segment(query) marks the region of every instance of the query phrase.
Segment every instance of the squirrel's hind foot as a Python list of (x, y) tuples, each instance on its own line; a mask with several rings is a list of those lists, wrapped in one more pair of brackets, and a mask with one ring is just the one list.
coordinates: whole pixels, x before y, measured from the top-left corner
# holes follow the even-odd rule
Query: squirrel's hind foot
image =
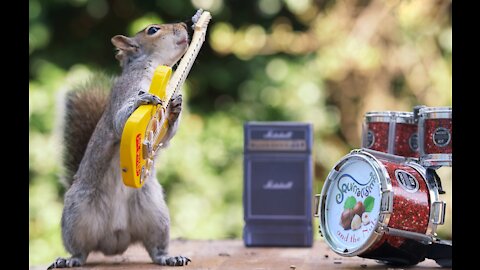
[(67, 268), (78, 267), (83, 265), (85, 260), (81, 260), (83, 259), (78, 257), (73, 257), (66, 259), (59, 257), (46, 269), (48, 270), (58, 268)]
[(189, 261), (190, 263), (192, 261), (188, 258), (183, 256), (173, 256), (161, 255), (163, 256), (154, 257), (153, 259), (154, 263), (161, 265), (168, 266), (181, 266), (188, 265)]

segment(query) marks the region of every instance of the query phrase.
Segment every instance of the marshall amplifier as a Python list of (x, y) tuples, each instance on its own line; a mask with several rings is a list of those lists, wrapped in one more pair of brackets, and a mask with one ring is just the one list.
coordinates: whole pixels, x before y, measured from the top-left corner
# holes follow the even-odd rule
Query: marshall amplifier
[(311, 150), (312, 146), (312, 124), (287, 122), (249, 122), (244, 125), (244, 190), (243, 194), (245, 227), (243, 233), (244, 242), (246, 246), (311, 246), (313, 241), (311, 200), (312, 196), (312, 175), (313, 167)]

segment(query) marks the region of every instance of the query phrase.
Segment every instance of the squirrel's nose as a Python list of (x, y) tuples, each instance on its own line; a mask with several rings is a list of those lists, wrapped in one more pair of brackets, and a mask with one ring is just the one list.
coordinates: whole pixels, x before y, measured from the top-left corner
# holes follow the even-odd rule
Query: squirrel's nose
[(173, 27), (173, 31), (175, 35), (176, 35), (180, 34), (180, 30), (181, 32), (183, 27), (185, 31), (186, 29), (188, 33), (187, 27), (188, 28), (186, 24), (183, 22), (181, 22), (177, 24), (177, 25), (181, 26), (179, 27), (175, 25)]
[(189, 18), (180, 24), (184, 25), (187, 31), (189, 38), (190, 39), (192, 38), (194, 30), (193, 29), (193, 24), (194, 24), (191, 17)]

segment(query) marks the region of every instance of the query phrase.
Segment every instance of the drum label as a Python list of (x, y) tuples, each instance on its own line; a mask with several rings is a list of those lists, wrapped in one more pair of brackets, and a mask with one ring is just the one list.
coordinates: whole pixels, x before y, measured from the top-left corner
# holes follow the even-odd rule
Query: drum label
[(449, 130), (443, 127), (440, 127), (436, 129), (433, 134), (433, 140), (435, 144), (436, 145), (440, 147), (444, 147), (448, 145), (450, 141), (451, 136)]
[(348, 249), (357, 248), (365, 243), (374, 230), (379, 216), (381, 196), (378, 176), (368, 163), (356, 161), (342, 167), (338, 173), (328, 192), (326, 206), (326, 215), (325, 219), (327, 228), (325, 232), (335, 239), (342, 247)]
[(411, 135), (408, 142), (410, 147), (412, 151), (418, 151), (418, 135), (419, 134), (415, 133)]
[(338, 193), (336, 196), (337, 203), (340, 204), (344, 201), (344, 195), (348, 193), (353, 193), (357, 197), (365, 198), (370, 194), (374, 186), (375, 174), (371, 172), (367, 183), (361, 183), (355, 179), (352, 175), (348, 174), (344, 174), (340, 176), (337, 185)]
[(366, 148), (371, 148), (373, 145), (375, 141), (375, 137), (373, 132), (370, 130), (368, 130), (367, 135), (367, 143)]
[(401, 187), (408, 192), (413, 193), (417, 192), (419, 188), (419, 184), (417, 180), (414, 176), (407, 172), (403, 170), (396, 170), (395, 173), (396, 178)]

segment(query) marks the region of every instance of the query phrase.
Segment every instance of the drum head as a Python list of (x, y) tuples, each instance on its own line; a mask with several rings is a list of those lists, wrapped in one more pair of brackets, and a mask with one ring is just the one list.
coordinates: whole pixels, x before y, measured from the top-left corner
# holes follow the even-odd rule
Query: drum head
[(360, 254), (366, 250), (379, 238), (379, 234), (374, 233), (379, 222), (385, 222), (385, 216), (380, 214), (382, 199), (382, 185), (385, 188), (388, 176), (379, 162), (370, 155), (359, 153), (348, 155), (338, 162), (329, 175), (322, 190), (320, 205), (320, 223), (321, 229), (326, 240), (330, 247), (336, 252), (344, 256), (355, 256)]

